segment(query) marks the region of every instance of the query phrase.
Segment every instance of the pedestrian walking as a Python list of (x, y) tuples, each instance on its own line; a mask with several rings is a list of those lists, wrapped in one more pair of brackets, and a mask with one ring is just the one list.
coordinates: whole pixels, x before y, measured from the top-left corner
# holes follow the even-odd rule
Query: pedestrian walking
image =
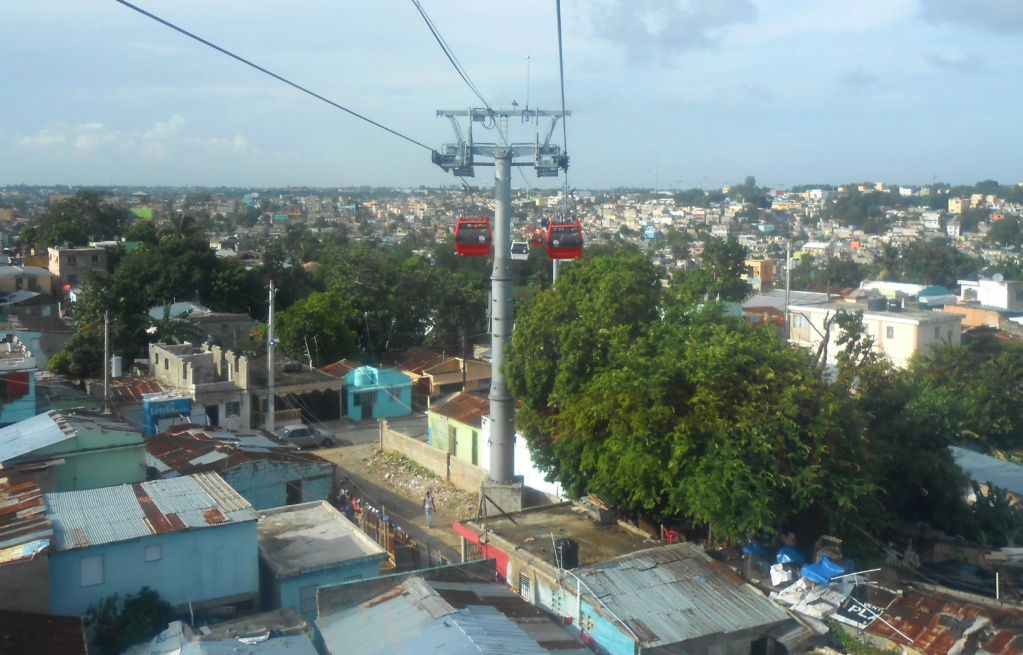
[(432, 518), (435, 508), (434, 500), (431, 491), (427, 491), (426, 495), (423, 502), (423, 507), (425, 514), (427, 527), (432, 527)]

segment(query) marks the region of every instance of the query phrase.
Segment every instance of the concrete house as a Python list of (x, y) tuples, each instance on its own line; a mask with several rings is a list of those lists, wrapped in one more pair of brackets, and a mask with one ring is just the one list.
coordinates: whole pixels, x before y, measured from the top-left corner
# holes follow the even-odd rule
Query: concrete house
[(474, 465), (489, 464), (483, 460), (480, 449), (483, 423), (483, 417), (489, 413), (489, 399), (478, 395), (467, 393), (459, 393), (445, 402), (431, 406), (428, 415), (428, 439), (430, 445), (453, 455), (462, 460)]
[(0, 293), (14, 293), (22, 290), (49, 295), (53, 294), (55, 289), (59, 288), (56, 282), (56, 276), (47, 269), (35, 266), (0, 266)]
[(328, 503), (321, 501), (259, 512), (258, 525), (262, 603), (263, 609), (294, 608), (310, 621), (317, 617), (317, 589), (322, 586), (378, 577), (383, 562), (388, 561), (388, 553), (347, 518)]
[(85, 272), (90, 271), (102, 274), (107, 274), (107, 249), (99, 247), (59, 248), (49, 247), (48, 252), (48, 270), (57, 280), (58, 286), (69, 285), (73, 287), (79, 284)]
[(344, 378), (347, 386), (347, 397), (346, 412), (348, 417), (354, 420), (389, 418), (410, 415), (412, 411), (412, 391), (410, 376), (395, 370), (364, 366), (347, 373)]
[(215, 472), (257, 510), (261, 510), (328, 499), (334, 487), (335, 465), (312, 453), (300, 451), (290, 444), (285, 444), (261, 431), (249, 430), (230, 431), (198, 425), (179, 425), (146, 439), (147, 459), (151, 476), (166, 479), (204, 472)]
[(0, 341), (0, 426), (9, 425), (36, 415), (35, 373), (38, 369), (35, 356), (16, 335), (8, 335)]
[(862, 320), (867, 332), (874, 340), (876, 350), (888, 357), (896, 367), (905, 367), (913, 355), (943, 341), (957, 346), (961, 342), (962, 316), (947, 312), (904, 308), (900, 305), (890, 306), (888, 300), (879, 296), (876, 308), (871, 297), (869, 304), (853, 303), (840, 301), (814, 305), (794, 304), (789, 307), (789, 328), (790, 342), (816, 351), (827, 333), (829, 337), (828, 352), (828, 363), (833, 363), (840, 349), (837, 344), (839, 329), (833, 325), (829, 331), (825, 329), (825, 323), (841, 310), (849, 312), (863, 311)]
[(781, 652), (778, 639), (799, 627), (786, 611), (692, 544), (683, 543), (649, 548), (649, 538), (611, 521), (591, 519), (586, 508), (564, 503), (507, 515), (489, 517), (484, 530), (482, 520), (461, 521), (452, 526), (463, 538), (463, 558), (491, 557), (496, 560), (497, 571), (522, 598), (573, 624), (586, 642), (615, 655), (637, 655), (643, 652), (688, 653), (694, 655), (742, 655)]
[(33, 467), (33, 476), (44, 491), (75, 491), (135, 482), (145, 481), (145, 447), (142, 435), (123, 422), (100, 415), (63, 413), (51, 411), (0, 429), (0, 468)]
[(197, 409), (204, 411), (209, 425), (234, 429), (247, 428), (252, 425), (252, 399), (249, 392), (249, 381), (248, 358), (223, 349), (218, 346), (199, 347), (187, 343), (179, 345), (161, 344), (150, 344), (149, 353), (152, 375), (158, 382), (191, 398)]
[(144, 584), (152, 588), (178, 612), (194, 612), (227, 604), (255, 607), (259, 591), (256, 515), (250, 504), (214, 473), (201, 473), (192, 476), (87, 490), (45, 495), (47, 515), (53, 525), (56, 551), (50, 556), (51, 614), (81, 615), (89, 605), (112, 594), (136, 593)]
[(489, 363), (475, 359), (463, 359), (449, 356), (430, 349), (415, 347), (388, 356), (387, 364), (409, 376), (412, 383), (412, 402), (415, 411), (425, 411), (431, 400), (455, 392), (481, 390), (489, 389), (492, 371)]

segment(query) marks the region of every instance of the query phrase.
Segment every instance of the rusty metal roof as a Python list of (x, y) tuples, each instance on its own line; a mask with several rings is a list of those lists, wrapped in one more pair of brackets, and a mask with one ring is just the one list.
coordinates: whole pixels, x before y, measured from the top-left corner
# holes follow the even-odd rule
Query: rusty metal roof
[(389, 355), (385, 363), (391, 365), (401, 370), (421, 374), (427, 369), (452, 358), (434, 350), (418, 347), (414, 347)]
[(16, 546), (37, 540), (53, 538), (52, 524), (45, 512), (45, 505), (42, 492), (31, 478), (14, 478), (9, 476), (0, 478), (0, 549)]
[(586, 566), (571, 572), (582, 580), (582, 591), (611, 612), (616, 619), (624, 623), (643, 648), (669, 646), (708, 636), (748, 630), (765, 630), (791, 619), (787, 612), (694, 545), (684, 543), (639, 551), (597, 564)]
[(482, 428), (482, 417), (489, 414), (489, 399), (473, 394), (463, 392), (458, 394), (446, 402), (431, 407), (431, 411), (455, 421), (474, 427)]
[(266, 461), (302, 464), (330, 464), (315, 454), (297, 450), (293, 445), (284, 443), (264, 432), (251, 430), (231, 432), (205, 426), (189, 425), (172, 426), (168, 431), (146, 438), (147, 458), (163, 473), (172, 470), (183, 476), (199, 472), (224, 472), (257, 462)]
[(969, 639), (971, 649), (995, 655), (1023, 655), (1023, 611), (1014, 608), (988, 606), (932, 592), (908, 590), (883, 613), (882, 620), (875, 621), (867, 628), (868, 632), (916, 650), (933, 655), (964, 651)]
[(46, 494), (47, 515), (53, 524), (57, 551), (62, 552), (73, 549), (131, 540), (154, 534), (256, 520), (256, 514), (251, 505), (214, 473), (200, 473), (185, 477), (80, 491)]
[(82, 617), (57, 616), (5, 610), (0, 610), (0, 653), (45, 653), (49, 655), (86, 655), (88, 651), (85, 637)]
[(363, 366), (363, 363), (347, 359), (343, 359), (318, 369), (335, 377), (343, 378), (348, 373)]
[(152, 378), (139, 378), (119, 379), (115, 378), (111, 380), (110, 393), (111, 400), (116, 403), (141, 403), (143, 394), (156, 393), (161, 392), (165, 390), (163, 386), (156, 380)]

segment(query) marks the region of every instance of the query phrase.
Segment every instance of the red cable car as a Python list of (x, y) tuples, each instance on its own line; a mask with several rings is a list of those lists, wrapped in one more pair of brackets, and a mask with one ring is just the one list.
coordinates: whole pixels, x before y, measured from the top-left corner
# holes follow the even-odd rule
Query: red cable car
[(532, 247), (544, 247), (546, 240), (546, 235), (544, 230), (538, 228), (533, 231), (530, 236), (529, 241), (529, 245)]
[(454, 238), (456, 253), (461, 256), (487, 256), (491, 253), (492, 241), (492, 235), (488, 218), (469, 218), (459, 217), (456, 224)]
[(583, 248), (583, 237), (580, 222), (558, 224), (554, 223), (550, 224), (547, 231), (546, 245), (549, 257), (554, 260), (577, 259), (581, 257)]

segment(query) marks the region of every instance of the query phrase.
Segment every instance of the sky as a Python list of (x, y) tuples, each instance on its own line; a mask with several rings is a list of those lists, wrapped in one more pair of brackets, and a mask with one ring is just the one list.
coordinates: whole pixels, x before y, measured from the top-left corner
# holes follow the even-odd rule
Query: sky
[[(758, 185), (774, 187), (876, 181), (906, 185), (1022, 181), (1023, 1), (1009, 0), (563, 0), (564, 101), (572, 116), (556, 127), (550, 142), (566, 147), (571, 160), (567, 181), (572, 188), (717, 188), (755, 175)], [(449, 185), (461, 182), (431, 163), (429, 150), (456, 141), (451, 124), (436, 111), (484, 106), (444, 54), (412, 0), (135, 0), (135, 5), (406, 137), (401, 138), (272, 78), (112, 0), (6, 0), (1, 27), (0, 185), (316, 187)], [(418, 0), (487, 105), (561, 110), (556, 0)], [(513, 187), (559, 188), (565, 177), (537, 179), (528, 166), (512, 177)], [(512, 119), (507, 128), (512, 142), (535, 143), (538, 125)], [(473, 134), (478, 143), (500, 143), (498, 131), (476, 125)], [(474, 185), (492, 186), (494, 169), (478, 165)]]

